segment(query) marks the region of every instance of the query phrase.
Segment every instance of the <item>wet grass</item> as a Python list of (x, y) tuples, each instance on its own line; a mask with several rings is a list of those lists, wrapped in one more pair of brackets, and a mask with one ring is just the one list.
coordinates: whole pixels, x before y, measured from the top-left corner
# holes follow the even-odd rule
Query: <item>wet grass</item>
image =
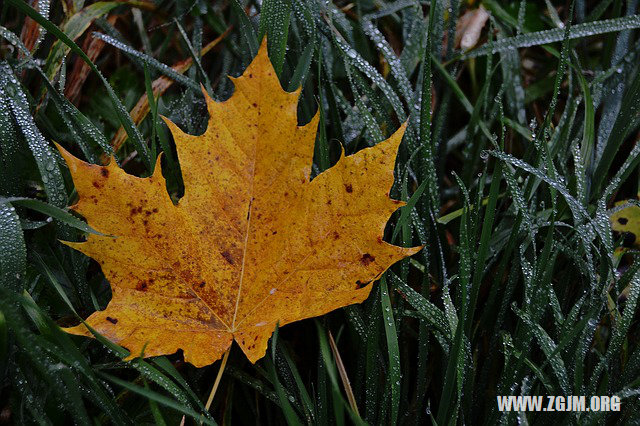
[[(640, 417), (640, 345), (637, 319), (640, 269), (632, 226), (624, 234), (612, 232), (610, 216), (618, 199), (637, 204), (640, 146), (635, 145), (640, 125), (640, 41), (637, 3), (617, 0), (557, 2), (364, 1), (326, 3), (317, 0), (104, 2), (99, 3), (40, 0), (36, 11), (21, 0), (5, 0), (0, 9), (0, 422), (20, 424), (177, 424), (181, 421), (210, 424), (511, 424), (517, 422), (543, 424), (635, 423)], [(389, 221), (386, 240), (404, 246), (426, 245), (423, 251), (391, 268), (374, 287), (367, 302), (277, 329), (265, 358), (253, 365), (234, 347), (209, 413), (204, 407), (220, 363), (196, 370), (178, 355), (122, 362), (123, 350), (105, 340), (88, 340), (67, 335), (59, 328), (106, 306), (111, 293), (98, 265), (58, 241), (79, 240), (92, 229), (66, 209), (75, 196), (68, 172), (51, 141), (96, 164), (112, 153), (129, 174), (148, 175), (160, 151), (169, 193), (179, 199), (184, 190), (173, 142), (159, 115), (167, 116), (190, 134), (203, 133), (207, 115), (200, 84), (217, 100), (227, 99), (234, 89), (227, 75), (239, 75), (252, 59), (265, 32), (269, 34), (270, 57), (286, 90), (302, 86), (298, 120), (304, 124), (320, 109), (313, 174), (334, 165), (342, 145), (348, 155), (382, 140), (408, 119), (408, 129), (399, 153), (393, 197), (409, 202)], [(618, 395), (623, 399), (621, 412), (499, 413), (495, 395)], [(473, 49), (462, 51), (455, 36), (467, 27), (459, 23), (480, 4), (491, 13)]]

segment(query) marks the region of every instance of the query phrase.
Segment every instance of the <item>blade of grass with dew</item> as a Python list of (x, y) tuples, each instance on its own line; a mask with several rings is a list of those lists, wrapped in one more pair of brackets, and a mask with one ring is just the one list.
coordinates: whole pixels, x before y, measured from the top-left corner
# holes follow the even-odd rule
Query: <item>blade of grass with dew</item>
[(200, 92), (200, 87), (196, 82), (180, 73), (176, 71), (171, 67), (158, 61), (154, 58), (139, 51), (108, 35), (96, 32), (93, 32), (92, 36), (103, 41), (108, 44), (141, 61), (145, 64), (153, 68), (164, 75), (177, 82), (197, 92)]
[(386, 277), (383, 276), (380, 280), (381, 307), (383, 316), (387, 345), (387, 349), (389, 364), (389, 373), (388, 380), (390, 385), (391, 395), (391, 424), (396, 424), (398, 419), (400, 400), (400, 387), (401, 373), (400, 356), (397, 333), (394, 318), (392, 311)]
[(290, 425), (298, 425), (302, 423), (300, 419), (294, 410), (289, 399), (289, 396), (280, 382), (274, 363), (269, 357), (264, 361), (266, 361), (268, 373), (276, 391), (285, 420)]
[(96, 143), (104, 152), (110, 153), (111, 149), (102, 132), (65, 97), (60, 94), (60, 92), (53, 87), (53, 82), (50, 81), (34, 59), (31, 54), (17, 36), (0, 25), (0, 35), (25, 54), (31, 66), (38, 71), (41, 76), (46, 87), (66, 125), (73, 135), (83, 151), (86, 157), (94, 162), (97, 162), (97, 158), (93, 152), (89, 151), (89, 147), (95, 147)]
[[(389, 65), (391, 73), (398, 83), (400, 93), (405, 99), (409, 100), (413, 98), (413, 91), (410, 83), (400, 59), (395, 53), (380, 31), (376, 27), (372, 22), (373, 16), (362, 16), (362, 26), (365, 33), (371, 40), (379, 51), (384, 57)], [(403, 4), (407, 7), (413, 5), (406, 2)]]
[[(493, 53), (498, 53), (504, 51), (526, 47), (549, 44), (563, 40), (565, 31), (562, 27), (555, 29), (528, 33), (495, 41), (491, 48), (484, 46), (463, 54), (466, 57), (477, 57)], [(640, 15), (634, 15), (629, 17), (608, 19), (604, 20), (574, 25), (571, 30), (568, 36), (570, 40), (597, 35), (615, 32), (623, 30), (640, 28)]]
[(402, 207), (401, 213), (395, 227), (391, 238), (391, 242), (394, 242), (402, 227), (409, 223), (409, 219), (412, 211), (420, 199), (425, 190), (430, 182), (428, 180), (424, 180), (418, 187), (407, 202), (407, 204)]
[(212, 89), (211, 82), (209, 78), (202, 65), (201, 58), (198, 52), (202, 48), (199, 46), (197, 52), (194, 48), (187, 34), (178, 21), (174, 17), (174, 22), (178, 29), (178, 30), (182, 37), (183, 41), (186, 45), (188, 50), (192, 57), (198, 71), (201, 77), (204, 81), (204, 85), (208, 93), (213, 94)]
[(258, 51), (258, 39), (256, 35), (255, 30), (244, 10), (238, 1), (239, 0), (231, 0), (230, 4), (231, 6), (232, 12), (239, 22), (239, 28), (242, 36), (247, 44), (250, 57), (254, 57)]
[(314, 419), (314, 406), (311, 398), (305, 386), (298, 369), (289, 354), (289, 350), (285, 348), (281, 348), (281, 353), (294, 378), (297, 389), (300, 396), (306, 419), (308, 423), (313, 423)]
[[(103, 408), (109, 417), (119, 424), (133, 424), (127, 418), (125, 414), (109, 396), (89, 365), (86, 359), (72, 342), (70, 336), (62, 331), (51, 319), (45, 315), (26, 292), (24, 296), (7, 296), (4, 300), (20, 303), (37, 326), (44, 337), (34, 335), (23, 326), (19, 325), (22, 330), (19, 335), (23, 342), (23, 347), (30, 355), (33, 361), (37, 363), (44, 361), (37, 355), (44, 351), (58, 358), (59, 362), (69, 365), (81, 374), (87, 396), (98, 406)], [(17, 321), (18, 317), (13, 315), (13, 319)], [(15, 332), (19, 330), (14, 327)]]
[[(353, 412), (348, 404), (344, 399), (341, 393), (337, 377), (337, 374), (334, 362), (331, 356), (330, 346), (328, 342), (327, 336), (323, 326), (317, 321), (315, 322), (318, 332), (320, 347), (320, 353), (333, 391), (333, 399), (334, 413), (339, 413), (344, 410), (346, 410), (354, 424), (361, 425), (365, 424), (357, 413)], [(336, 415), (334, 420), (337, 422), (343, 417), (340, 415)]]
[(630, 289), (621, 318), (614, 326), (610, 344), (604, 357), (600, 361), (594, 370), (588, 390), (589, 394), (595, 394), (597, 390), (598, 381), (605, 370), (607, 366), (607, 361), (616, 356), (621, 356), (623, 351), (623, 346), (625, 342), (627, 333), (631, 325), (640, 296), (640, 272), (636, 272), (631, 281), (630, 285)]
[[(317, 51), (317, 61), (318, 67), (317, 71), (318, 79), (318, 105), (319, 123), (317, 139), (314, 151), (314, 162), (318, 167), (321, 172), (329, 168), (330, 164), (329, 151), (329, 143), (327, 135), (327, 126), (324, 103), (324, 93), (323, 88), (329, 85), (323, 85), (323, 81), (322, 77), (323, 73), (322, 66), (321, 50), (318, 46)], [(331, 115), (334, 116), (335, 112)]]
[[(470, 101), (467, 98), (463, 91), (447, 70), (444, 67), (432, 54), (431, 56), (431, 61), (435, 64), (437, 69), (443, 77), (445, 81), (451, 89), (453, 93), (467, 112), (471, 115), (473, 114), (474, 108)], [(482, 120), (478, 120), (478, 124), (484, 135), (489, 139), (493, 138), (486, 124)]]
[(1, 202), (0, 198), (0, 253), (3, 253), (0, 257), (0, 286), (14, 291), (20, 293), (24, 287), (24, 279), (26, 275), (27, 259), (26, 247), (22, 230), (20, 226), (20, 221), (14, 207), (10, 204)]
[(304, 82), (308, 74), (309, 69), (313, 58), (313, 55), (316, 50), (317, 45), (315, 39), (313, 39), (306, 45), (292, 76), (289, 82), (288, 86), (288, 90), (293, 91), (299, 88)]
[[(147, 64), (145, 62), (144, 67), (145, 93), (147, 97), (147, 100), (151, 114), (151, 134), (150, 141), (151, 157), (157, 157), (158, 153), (156, 137), (156, 133), (158, 124), (157, 115), (157, 101), (153, 93), (151, 77), (149, 71)], [(170, 155), (170, 154), (163, 146), (163, 151), (167, 153), (164, 155)]]
[(28, 101), (10, 66), (5, 62), (0, 62), (0, 107), (8, 108), (26, 140), (30, 150), (36, 162), (40, 176), (50, 203), (58, 207), (64, 207), (67, 203), (67, 195), (65, 190), (63, 177), (52, 150), (37, 127), (31, 116)]
[(290, 0), (265, 0), (262, 6), (258, 34), (258, 39), (262, 39), (266, 34), (267, 38), (269, 54), (277, 75), (281, 76), (283, 68), (290, 23), (292, 5)]
[[(148, 398), (149, 406), (154, 419), (155, 424), (161, 426), (166, 426), (166, 422), (156, 402), (152, 399)], [(151, 391), (146, 380), (143, 381), (145, 391)]]
[(368, 139), (374, 144), (385, 139), (376, 120), (373, 116), (364, 102), (353, 77), (353, 73), (358, 71), (352, 71), (349, 63), (345, 61), (345, 67), (356, 104), (358, 115), (366, 127)]
[[(437, 418), (438, 424), (453, 423), (458, 416), (457, 411), (460, 404), (462, 382), (464, 370), (460, 368), (465, 356), (465, 324), (468, 313), (468, 288), (470, 280), (471, 257), (467, 231), (468, 227), (467, 221), (469, 200), (467, 195), (465, 201), (466, 209), (461, 219), (460, 234), (460, 252), (459, 295), (460, 305), (456, 330), (451, 350), (448, 358), (443, 390), (441, 396)], [(458, 177), (458, 184), (465, 194), (467, 192)]]
[(422, 211), (429, 205), (434, 208), (440, 204), (438, 188), (438, 179), (436, 174), (434, 145), (432, 138), (432, 90), (433, 80), (431, 62), (429, 59), (433, 49), (433, 33), (435, 7), (430, 7), (428, 29), (421, 67), (421, 75), (420, 102), (418, 138), (423, 151), (422, 160), (419, 167), (424, 179), (428, 182), (428, 198), (423, 202)]
[(105, 373), (99, 372), (99, 374), (102, 378), (119, 386), (127, 390), (140, 395), (159, 404), (175, 410), (189, 416), (195, 420), (205, 424), (215, 426), (216, 422), (211, 419), (203, 417), (202, 415), (186, 407), (181, 405), (166, 397), (154, 391), (149, 390), (113, 376)]
[(21, 150), (21, 146), (16, 128), (10, 110), (6, 101), (1, 95), (0, 97), (0, 195), (15, 195), (20, 194), (24, 185), (20, 179), (20, 169), (19, 164), (15, 161), (15, 157)]
[(21, 197), (10, 197), (6, 198), (0, 197), (0, 204), (10, 203), (13, 204), (31, 209), (47, 215), (60, 221), (74, 228), (84, 232), (102, 236), (105, 235), (95, 230), (82, 221), (66, 211), (53, 205), (38, 200)]
[(405, 121), (407, 116), (401, 101), (393, 89), (377, 70), (373, 67), (354, 49), (346, 43), (340, 34), (335, 34), (333, 31), (331, 34), (334, 44), (338, 49), (342, 57), (348, 62), (364, 74), (378, 86), (392, 106), (394, 111), (401, 122)]
[[(192, 400), (186, 392), (182, 389), (172, 380), (152, 365), (140, 358), (138, 358), (131, 361), (130, 365), (136, 369), (145, 380), (150, 380), (162, 388), (174, 397), (176, 401), (182, 404), (186, 407), (194, 408)], [(197, 408), (202, 409), (201, 403)]]
[(594, 171), (594, 181), (593, 190), (595, 194), (604, 184), (607, 174), (614, 160), (615, 155), (629, 133), (640, 124), (640, 120), (637, 115), (640, 110), (640, 104), (636, 101), (640, 95), (640, 74), (636, 74), (623, 97), (620, 112), (612, 129), (609, 137)]
[(315, 417), (317, 424), (325, 426), (329, 424), (328, 416), (329, 404), (330, 406), (327, 390), (327, 378), (326, 367), (322, 358), (322, 354), (319, 354), (317, 362), (317, 385), (315, 411)]
[[(372, 303), (372, 307), (368, 321), (366, 345), (365, 370), (365, 411), (364, 418), (367, 423), (373, 424), (382, 419), (377, 419), (376, 410), (380, 392), (380, 387), (378, 381), (378, 375), (381, 368), (380, 364), (379, 347), (380, 332), (383, 319), (381, 310), (377, 309), (377, 305), (381, 305), (380, 296), (380, 292), (374, 287), (372, 290), (373, 296)], [(375, 286), (380, 284), (373, 284)]]
[(437, 330), (443, 334), (449, 340), (453, 338), (449, 324), (443, 312), (435, 305), (422, 296), (422, 295), (414, 290), (405, 282), (392, 272), (387, 272), (397, 290), (407, 301), (426, 321), (432, 330)]
[(21, 0), (8, 0), (6, 1), (36, 21), (64, 43), (86, 63), (99, 77), (106, 89), (110, 99), (122, 124), (141, 157), (148, 171), (153, 168), (153, 162), (148, 154), (148, 150), (144, 142), (140, 133), (132, 121), (131, 118), (106, 79), (84, 52), (65, 34), (56, 26), (44, 18), (36, 11)]
[[(118, 2), (109, 2), (99, 1), (84, 8), (73, 15), (66, 21), (61, 29), (70, 40), (75, 40), (81, 36), (89, 27), (94, 20), (105, 15), (118, 6)], [(47, 79), (52, 80), (59, 71), (63, 61), (70, 51), (70, 46), (60, 41), (56, 41), (49, 52), (45, 67), (45, 72)], [(47, 26), (39, 22), (42, 27), (52, 32)], [(41, 17), (49, 22), (47, 17)], [(37, 22), (39, 21), (32, 17)]]

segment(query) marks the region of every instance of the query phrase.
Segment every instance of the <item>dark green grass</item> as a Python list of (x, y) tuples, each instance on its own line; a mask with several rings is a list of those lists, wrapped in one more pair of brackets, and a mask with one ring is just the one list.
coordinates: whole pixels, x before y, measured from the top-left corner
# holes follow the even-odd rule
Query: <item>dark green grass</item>
[[(461, 53), (454, 45), (457, 18), (474, 2), (359, 1), (330, 4), (318, 0), (198, 1), (173, 0), (146, 4), (89, 4), (50, 2), (37, 13), (21, 0), (5, 0), (0, 7), (0, 410), (0, 421), (18, 424), (178, 424), (184, 415), (191, 424), (514, 424), (637, 424), (640, 420), (640, 330), (637, 317), (640, 288), (640, 262), (635, 251), (616, 252), (626, 239), (612, 232), (609, 219), (614, 200), (636, 199), (640, 146), (635, 146), (640, 125), (640, 20), (637, 2), (616, 0), (481, 2), (492, 13), (475, 50)], [(184, 191), (171, 137), (158, 115), (165, 115), (193, 135), (203, 132), (208, 119), (200, 85), (221, 101), (234, 91), (228, 76), (241, 74), (267, 32), (270, 55), (285, 90), (302, 86), (298, 120), (304, 124), (320, 109), (320, 123), (313, 166), (314, 176), (336, 162), (342, 145), (348, 155), (382, 140), (408, 119), (409, 126), (398, 156), (393, 196), (409, 203), (390, 219), (385, 239), (403, 246), (425, 245), (424, 251), (392, 267), (374, 287), (367, 302), (276, 330), (266, 357), (253, 366), (234, 346), (209, 414), (203, 408), (220, 363), (199, 370), (181, 361), (180, 355), (122, 362), (125, 351), (103, 339), (91, 340), (66, 335), (60, 328), (107, 306), (111, 291), (96, 263), (59, 243), (94, 231), (66, 209), (75, 196), (70, 176), (51, 141), (94, 163), (112, 151), (109, 141), (121, 125), (129, 137), (116, 157), (129, 173), (148, 176), (160, 150), (169, 193), (177, 199)], [(616, 413), (499, 413), (495, 395), (619, 395), (623, 409)], [(152, 103), (150, 115), (137, 127), (127, 113), (161, 74), (177, 80), (172, 88)], [(85, 61), (92, 70), (75, 105), (61, 94), (75, 61)], [(19, 37), (28, 15), (47, 30), (37, 50), (25, 53)], [(108, 44), (93, 64), (80, 47), (95, 30)], [(233, 24), (232, 30), (213, 51), (200, 59), (199, 50)], [(182, 77), (166, 67), (192, 56), (195, 65)], [(350, 400), (336, 358), (341, 358), (354, 395)], [(106, 17), (119, 15), (115, 25)]]

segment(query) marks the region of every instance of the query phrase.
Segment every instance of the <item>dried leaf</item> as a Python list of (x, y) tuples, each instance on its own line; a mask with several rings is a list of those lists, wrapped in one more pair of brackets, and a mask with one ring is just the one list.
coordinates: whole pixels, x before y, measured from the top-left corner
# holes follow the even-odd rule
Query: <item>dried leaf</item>
[[(199, 367), (217, 361), (235, 339), (252, 363), (263, 357), (275, 326), (313, 317), (367, 299), (373, 282), (393, 263), (421, 249), (396, 247), (381, 240), (388, 217), (402, 204), (387, 197), (393, 182), (394, 159), (404, 131), (404, 126), (386, 141), (339, 160), (335, 166), (309, 181), (318, 116), (305, 126), (298, 127), (296, 114), (299, 91), (288, 93), (281, 88), (263, 43), (258, 54), (243, 76), (232, 79), (237, 89), (230, 99), (220, 104), (206, 97), (210, 118), (207, 131), (201, 136), (187, 135), (167, 120), (175, 139), (185, 185), (185, 195), (176, 206), (168, 196), (158, 160), (153, 177), (139, 178), (127, 174), (112, 161), (107, 167), (84, 163), (60, 148), (72, 174), (80, 200), (74, 207), (97, 231), (117, 237), (90, 235), (85, 243), (65, 243), (98, 260), (111, 285), (113, 296), (106, 310), (93, 313), (86, 322), (111, 340), (131, 349), (131, 357), (170, 354), (182, 348), (185, 360)], [(83, 324), (66, 330), (74, 334), (91, 335)]]
[[(36, 43), (40, 36), (42, 30), (39, 24), (35, 21), (29, 17), (26, 17), (21, 30), (20, 39), (26, 48), (30, 51), (32, 51), (36, 44)], [(31, 5), (36, 11), (40, 12), (40, 2), (37, 0)], [(24, 52), (19, 51), (19, 57), (24, 59), (25, 55)]]
[[(77, 103), (82, 87), (90, 72), (90, 67), (79, 56), (75, 61), (73, 68), (67, 80), (67, 84), (65, 88), (65, 95), (73, 104)], [(89, 34), (85, 38), (82, 48), (92, 62), (96, 62), (99, 55), (102, 51), (105, 45), (104, 41)], [(112, 25), (115, 25), (118, 15), (112, 15), (107, 18), (107, 22)]]
[(477, 44), (481, 34), (481, 32), (489, 17), (488, 11), (481, 5), (476, 9), (469, 9), (457, 20), (455, 46), (459, 47), (463, 50), (467, 50), (473, 48)]

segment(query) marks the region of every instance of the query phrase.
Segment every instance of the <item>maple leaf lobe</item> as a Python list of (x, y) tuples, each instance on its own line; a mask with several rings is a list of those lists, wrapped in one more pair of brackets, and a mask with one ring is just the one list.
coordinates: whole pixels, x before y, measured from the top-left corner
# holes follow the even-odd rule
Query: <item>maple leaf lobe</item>
[[(404, 125), (387, 140), (348, 157), (343, 154), (336, 165), (310, 180), (318, 114), (305, 126), (297, 126), (297, 103), (300, 90), (289, 94), (281, 88), (263, 43), (255, 59), (240, 77), (232, 78), (236, 92), (225, 102), (215, 102), (205, 93), (210, 118), (206, 132), (199, 137), (186, 134), (165, 118), (175, 140), (186, 192), (176, 205), (169, 199), (158, 161), (153, 176), (141, 179), (126, 173), (113, 162), (103, 167), (82, 162), (60, 147), (74, 180), (80, 200), (73, 208), (86, 217), (90, 225), (105, 235), (90, 235), (85, 243), (64, 243), (98, 260), (112, 288), (112, 299), (105, 310), (93, 313), (85, 322), (111, 340), (131, 350), (131, 357), (170, 354), (182, 348), (185, 360), (200, 367), (218, 360), (235, 339), (252, 363), (263, 356), (274, 327), (318, 315), (368, 298), (372, 282), (395, 262), (421, 249), (396, 247), (381, 240), (388, 217), (404, 203), (389, 199), (396, 153), (405, 129)], [(83, 324), (66, 330), (73, 334), (91, 335)]]

